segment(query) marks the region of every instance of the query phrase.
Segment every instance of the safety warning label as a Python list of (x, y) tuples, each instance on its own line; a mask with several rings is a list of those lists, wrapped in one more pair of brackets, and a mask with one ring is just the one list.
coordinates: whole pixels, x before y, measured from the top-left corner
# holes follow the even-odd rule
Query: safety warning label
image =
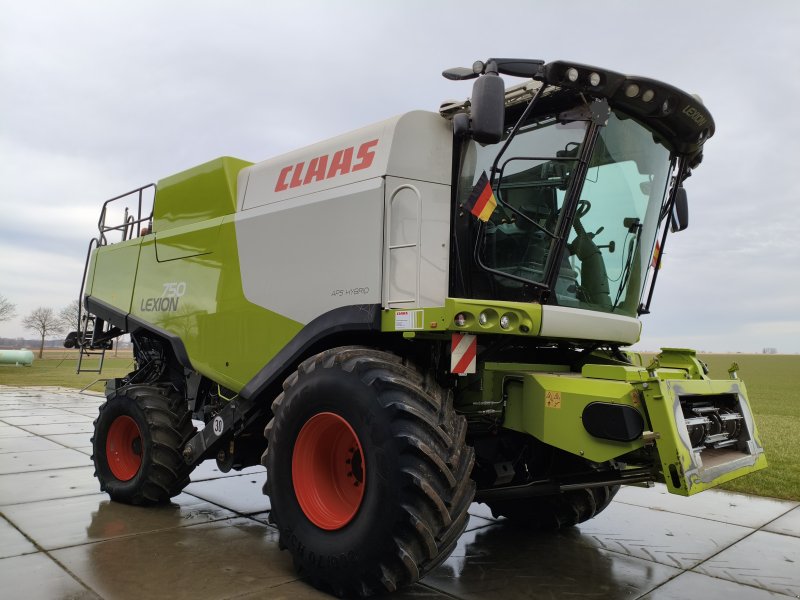
[(560, 409), (562, 400), (560, 391), (552, 391), (546, 390), (545, 395), (545, 406), (548, 408)]
[(397, 311), (395, 314), (395, 330), (416, 330), (423, 329), (423, 322), (424, 310), (412, 310), (410, 311)]

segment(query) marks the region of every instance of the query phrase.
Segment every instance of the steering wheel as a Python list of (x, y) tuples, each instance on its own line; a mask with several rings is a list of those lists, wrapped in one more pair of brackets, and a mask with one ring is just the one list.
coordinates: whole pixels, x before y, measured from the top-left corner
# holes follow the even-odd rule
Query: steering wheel
[(578, 205), (576, 210), (575, 219), (578, 220), (585, 216), (591, 209), (591, 203), (587, 200), (581, 199), (583, 200), (579, 200)]
[(575, 231), (578, 235), (578, 237), (583, 237), (588, 236), (580, 220), (591, 210), (591, 203), (587, 200), (580, 199), (578, 203), (572, 225)]

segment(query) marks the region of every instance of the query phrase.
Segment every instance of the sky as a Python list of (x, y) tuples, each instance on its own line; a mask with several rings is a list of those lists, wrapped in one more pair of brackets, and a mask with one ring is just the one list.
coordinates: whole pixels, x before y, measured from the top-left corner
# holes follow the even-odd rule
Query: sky
[(793, 1), (537, 1), (301, 1), (74, 1), (0, 0), (0, 294), (17, 305), (17, 318), (0, 323), (0, 337), (35, 337), (21, 325), (21, 318), (39, 305), (60, 309), (78, 296), (88, 242), (95, 234), (102, 201), (219, 156), (230, 155), (257, 162), (409, 110), (437, 110), (443, 100), (469, 97), (472, 82), (448, 82), (440, 71), (494, 56), (570, 60), (659, 79), (701, 96), (715, 118), (717, 133), (706, 145), (704, 162), (686, 183), (691, 212), (689, 229), (669, 238), (650, 315), (643, 316), (642, 350), (673, 346), (716, 352), (760, 352), (768, 346), (782, 353), (800, 353), (800, 209), (800, 111), (792, 107), (800, 98), (800, 3)]

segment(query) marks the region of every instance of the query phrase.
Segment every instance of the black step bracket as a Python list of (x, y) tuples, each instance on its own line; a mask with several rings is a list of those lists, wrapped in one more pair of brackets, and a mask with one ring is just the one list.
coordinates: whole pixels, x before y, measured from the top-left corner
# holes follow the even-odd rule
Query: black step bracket
[(230, 402), (206, 423), (205, 428), (197, 433), (188, 441), (183, 450), (183, 457), (186, 464), (193, 467), (210, 457), (215, 456), (221, 442), (239, 433), (250, 423), (253, 418), (258, 416), (262, 406), (257, 406), (253, 400), (239, 397)]

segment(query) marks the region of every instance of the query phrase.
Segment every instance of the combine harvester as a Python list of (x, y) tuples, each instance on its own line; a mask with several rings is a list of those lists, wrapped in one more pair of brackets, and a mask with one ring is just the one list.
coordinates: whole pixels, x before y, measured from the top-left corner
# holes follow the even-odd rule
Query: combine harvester
[[(714, 134), (713, 118), (699, 99), (665, 83), (565, 61), (493, 59), (443, 73), (449, 80), (475, 79), (471, 100), (444, 104), (438, 112), (413, 111), (259, 164), (223, 157), (159, 181), (152, 211), (145, 210), (147, 186), (106, 202), (90, 249), (81, 300), (86, 310), (83, 326), (69, 338), (85, 352), (104, 352), (116, 336), (131, 334), (137, 368), (126, 377), (110, 380), (95, 426), (93, 459), (100, 485), (116, 502), (159, 504), (182, 492), (195, 465), (213, 457), (223, 471), (264, 464), (273, 521), (298, 570), (316, 586), (340, 595), (373, 595), (414, 583), (450, 555), (468, 520), (468, 507), (475, 500), (524, 527), (554, 529), (589, 520), (607, 507), (621, 485), (663, 481), (674, 494), (691, 495), (767, 465), (741, 379), (712, 380), (692, 349), (665, 349), (650, 361), (624, 349), (640, 339), (640, 316), (648, 313), (668, 234), (687, 227), (685, 180), (701, 162), (703, 145)], [(111, 207), (129, 203), (120, 222), (108, 223)], [(528, 79), (506, 90), (501, 75)]]

